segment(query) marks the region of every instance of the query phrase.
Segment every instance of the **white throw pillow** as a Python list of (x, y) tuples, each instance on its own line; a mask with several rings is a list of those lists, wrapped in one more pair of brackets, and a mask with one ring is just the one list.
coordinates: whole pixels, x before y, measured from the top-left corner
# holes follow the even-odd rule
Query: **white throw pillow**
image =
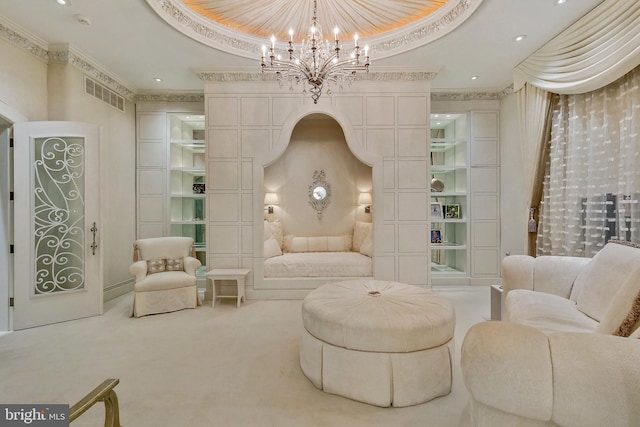
[(331, 236), (327, 237), (327, 250), (330, 252), (343, 252), (350, 251), (352, 246), (352, 235), (344, 235), (342, 236)]
[(351, 250), (352, 240), (351, 235), (337, 236), (321, 236), (303, 237), (288, 235), (284, 239), (284, 251), (292, 253), (311, 252), (345, 252)]
[(372, 236), (373, 235), (369, 234), (360, 247), (360, 253), (369, 257), (373, 257), (373, 241)]
[(272, 235), (271, 227), (269, 221), (265, 220), (264, 219), (263, 237), (263, 241), (267, 241), (269, 238), (273, 238), (273, 233)]
[(275, 238), (271, 237), (264, 242), (264, 258), (266, 259), (281, 255), (282, 255), (282, 251), (278, 243)]
[(274, 220), (276, 221), (272, 221), (268, 224), (270, 225), (271, 232), (281, 249), (283, 248), (283, 230), (282, 223), (278, 220)]
[(353, 238), (353, 242), (352, 251), (359, 252), (362, 244), (367, 237), (371, 233), (372, 227), (372, 223), (368, 223), (364, 222), (356, 221), (354, 228)]

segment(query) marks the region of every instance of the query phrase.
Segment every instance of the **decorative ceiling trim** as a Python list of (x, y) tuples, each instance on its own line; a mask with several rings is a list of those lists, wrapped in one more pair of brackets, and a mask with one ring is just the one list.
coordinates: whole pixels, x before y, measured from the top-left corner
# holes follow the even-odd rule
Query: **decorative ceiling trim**
[[(270, 73), (264, 73), (245, 68), (243, 69), (198, 69), (194, 71), (202, 81), (209, 82), (241, 82), (264, 81), (277, 81), (275, 75)], [(432, 81), (436, 76), (438, 72), (429, 70), (415, 70), (399, 71), (393, 68), (389, 68), (374, 72), (370, 72), (366, 74), (360, 74), (356, 76), (356, 80), (389, 81)]]
[(0, 39), (6, 40), (7, 42), (28, 52), (45, 62), (49, 60), (48, 52), (46, 43), (31, 35), (25, 35), (25, 33), (14, 28), (0, 16)]
[(514, 93), (513, 88), (513, 83), (511, 85), (500, 91), (472, 92), (431, 92), (431, 101), (483, 101), (500, 100)]
[(204, 93), (186, 93), (182, 94), (176, 93), (167, 94), (157, 93), (140, 93), (135, 96), (135, 103), (150, 102), (204, 102)]
[(79, 69), (88, 75), (116, 92), (131, 101), (134, 99), (135, 91), (131, 89), (118, 78), (98, 65), (96, 61), (67, 44), (61, 44), (49, 45), (35, 36), (27, 32), (22, 30), (2, 17), (0, 17), (0, 39), (4, 40), (13, 45), (29, 53), (41, 60), (47, 63), (61, 63), (70, 64)]
[[(146, 0), (150, 7), (164, 20), (171, 26), (185, 35), (206, 45), (222, 51), (251, 59), (260, 58), (262, 53), (261, 48), (267, 41), (250, 35), (235, 32), (198, 14), (186, 6), (179, 0)], [(484, 0), (450, 0), (447, 4), (428, 17), (400, 29), (378, 37), (367, 38), (367, 43), (370, 47), (371, 56), (373, 60), (385, 58), (414, 49), (437, 39), (447, 34), (468, 19)]]
[(92, 60), (67, 44), (51, 45), (48, 54), (50, 63), (64, 63), (72, 65), (82, 71), (89, 76), (113, 90), (127, 99), (133, 102), (136, 93), (123, 84), (109, 73), (103, 70)]

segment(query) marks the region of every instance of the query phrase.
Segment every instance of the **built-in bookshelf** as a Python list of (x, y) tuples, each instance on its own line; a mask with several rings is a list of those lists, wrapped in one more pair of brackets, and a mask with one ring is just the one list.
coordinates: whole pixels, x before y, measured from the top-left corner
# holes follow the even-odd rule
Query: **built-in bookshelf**
[(449, 277), (467, 277), (469, 273), (469, 252), (468, 248), (469, 226), (468, 215), (469, 211), (468, 180), (468, 143), (467, 114), (448, 114), (432, 114), (430, 139), (432, 184), (431, 199), (431, 264), (432, 276), (435, 282), (443, 276)]
[(184, 236), (193, 237), (195, 244), (196, 254), (202, 265), (197, 275), (203, 275), (206, 271), (206, 208), (205, 181), (206, 171), (204, 125), (204, 116), (200, 115), (177, 113), (169, 113), (167, 118), (168, 128), (168, 157), (169, 161), (168, 174), (169, 191), (168, 192), (169, 234), (173, 236)]

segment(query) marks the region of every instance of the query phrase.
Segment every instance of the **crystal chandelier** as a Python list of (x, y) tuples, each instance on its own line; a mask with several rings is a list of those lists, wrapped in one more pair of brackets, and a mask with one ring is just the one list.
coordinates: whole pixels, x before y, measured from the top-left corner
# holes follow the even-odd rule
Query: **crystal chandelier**
[[(344, 82), (350, 84), (356, 77), (358, 71), (368, 72), (369, 65), (368, 46), (365, 46), (362, 52), (358, 43), (358, 35), (354, 34), (354, 47), (352, 51), (346, 58), (342, 58), (340, 54), (341, 49), (338, 36), (339, 32), (338, 28), (334, 28), (334, 43), (323, 39), (322, 29), (317, 22), (317, 0), (314, 0), (312, 24), (309, 31), (308, 39), (302, 41), (300, 48), (296, 52), (293, 42), (293, 29), (289, 29), (288, 54), (288, 59), (282, 59), (281, 55), (277, 53), (275, 45), (276, 41), (275, 36), (271, 36), (271, 45), (267, 52), (266, 46), (262, 46), (262, 72), (269, 71), (275, 72), (276, 78), (279, 82), (288, 81), (292, 89), (293, 83), (303, 84), (303, 93), (305, 93), (308, 85), (315, 105), (321, 95), (324, 83), (335, 84), (341, 87)], [(329, 88), (326, 94), (331, 94)], [(364, 62), (360, 57), (364, 55)]]

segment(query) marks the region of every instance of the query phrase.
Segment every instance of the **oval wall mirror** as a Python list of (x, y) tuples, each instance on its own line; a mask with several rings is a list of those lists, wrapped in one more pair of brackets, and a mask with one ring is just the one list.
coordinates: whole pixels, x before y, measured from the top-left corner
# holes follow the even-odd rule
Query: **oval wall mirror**
[(313, 189), (312, 194), (314, 199), (318, 200), (322, 200), (327, 196), (327, 192), (325, 188), (321, 185), (319, 185), (314, 188)]
[(326, 181), (326, 176), (324, 170), (316, 170), (313, 175), (313, 181), (308, 190), (309, 203), (316, 212), (317, 214), (318, 221), (321, 221), (322, 212), (328, 205), (330, 201), (331, 191), (330, 186)]

